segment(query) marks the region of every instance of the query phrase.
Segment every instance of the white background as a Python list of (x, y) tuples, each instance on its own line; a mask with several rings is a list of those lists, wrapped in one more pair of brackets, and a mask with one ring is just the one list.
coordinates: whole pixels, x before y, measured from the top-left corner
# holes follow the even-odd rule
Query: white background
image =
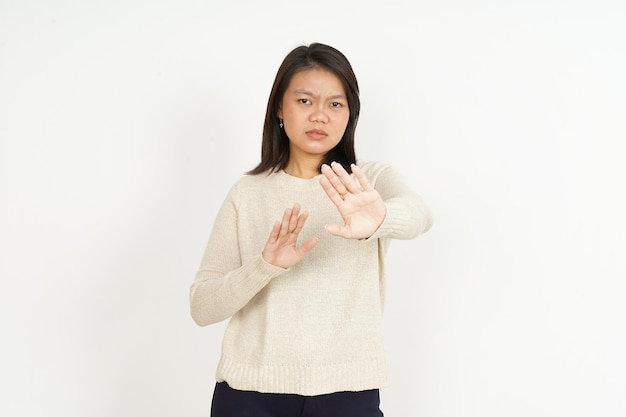
[(415, 240), (393, 242), (389, 255), (386, 331), (393, 385), (381, 392), (385, 416), (467, 417), (516, 416), (626, 416), (626, 292), (624, 167), (626, 131), (626, 4), (622, 1), (342, 1), (70, 1), (0, 0), (0, 192), (1, 259), (0, 318), (0, 416), (207, 416), (224, 323), (201, 329), (194, 325), (189, 315), (187, 294), (218, 208), (231, 184), (258, 162), (265, 105), (278, 64), (293, 47), (316, 41), (331, 44), (347, 54), (360, 81), (363, 109), (356, 137), (359, 158), (391, 160), (435, 211), (434, 229)]

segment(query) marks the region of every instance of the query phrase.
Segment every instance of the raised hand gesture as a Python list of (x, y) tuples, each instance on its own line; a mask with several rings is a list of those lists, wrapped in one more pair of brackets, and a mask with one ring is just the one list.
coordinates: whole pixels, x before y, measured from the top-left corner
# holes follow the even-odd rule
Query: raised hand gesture
[(323, 175), (320, 179), (320, 183), (328, 196), (338, 209), (344, 221), (344, 225), (330, 224), (326, 226), (327, 231), (334, 235), (352, 239), (364, 239), (370, 237), (382, 223), (386, 214), (386, 208), (381, 196), (373, 187), (361, 169), (355, 165), (352, 165), (352, 171), (357, 179), (353, 179), (339, 163), (333, 162), (330, 166), (326, 164), (322, 165), (322, 171)]
[(308, 239), (299, 247), (296, 246), (299, 233), (301, 232), (308, 216), (308, 212), (300, 213), (300, 205), (296, 203), (293, 207), (285, 210), (281, 221), (276, 221), (263, 250), (262, 256), (265, 261), (273, 265), (286, 269), (300, 262), (304, 257), (317, 243), (317, 238), (313, 237)]

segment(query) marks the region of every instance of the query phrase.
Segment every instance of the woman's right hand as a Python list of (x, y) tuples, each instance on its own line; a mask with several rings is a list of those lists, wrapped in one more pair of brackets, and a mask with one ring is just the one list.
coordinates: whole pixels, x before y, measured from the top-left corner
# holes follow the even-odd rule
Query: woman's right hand
[(287, 269), (301, 261), (304, 257), (317, 243), (318, 239), (314, 237), (309, 238), (299, 247), (296, 246), (299, 233), (301, 232), (308, 217), (308, 212), (304, 212), (300, 215), (300, 206), (297, 202), (293, 207), (285, 210), (282, 220), (275, 223), (262, 253), (263, 259), (272, 265)]

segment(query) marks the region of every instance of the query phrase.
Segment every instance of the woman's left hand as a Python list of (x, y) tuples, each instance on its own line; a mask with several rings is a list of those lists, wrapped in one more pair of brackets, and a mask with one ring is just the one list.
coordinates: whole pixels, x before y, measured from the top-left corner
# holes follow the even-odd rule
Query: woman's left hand
[(326, 230), (333, 235), (351, 239), (362, 239), (369, 238), (378, 228), (382, 223), (386, 214), (386, 207), (380, 195), (373, 187), (361, 169), (355, 165), (352, 165), (352, 171), (357, 179), (353, 179), (339, 163), (334, 162), (330, 165), (324, 164), (321, 168), (323, 175), (320, 179), (320, 184), (328, 196), (338, 209), (344, 221), (344, 225), (332, 224), (326, 225)]

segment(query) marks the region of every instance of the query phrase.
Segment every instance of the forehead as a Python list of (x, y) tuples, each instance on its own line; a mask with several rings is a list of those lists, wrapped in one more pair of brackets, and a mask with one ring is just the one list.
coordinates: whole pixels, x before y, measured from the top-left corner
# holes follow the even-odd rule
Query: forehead
[(289, 93), (298, 90), (304, 90), (318, 94), (328, 94), (335, 95), (340, 94), (345, 95), (345, 91), (341, 79), (334, 73), (322, 67), (316, 67), (296, 72), (291, 79), (287, 89)]

